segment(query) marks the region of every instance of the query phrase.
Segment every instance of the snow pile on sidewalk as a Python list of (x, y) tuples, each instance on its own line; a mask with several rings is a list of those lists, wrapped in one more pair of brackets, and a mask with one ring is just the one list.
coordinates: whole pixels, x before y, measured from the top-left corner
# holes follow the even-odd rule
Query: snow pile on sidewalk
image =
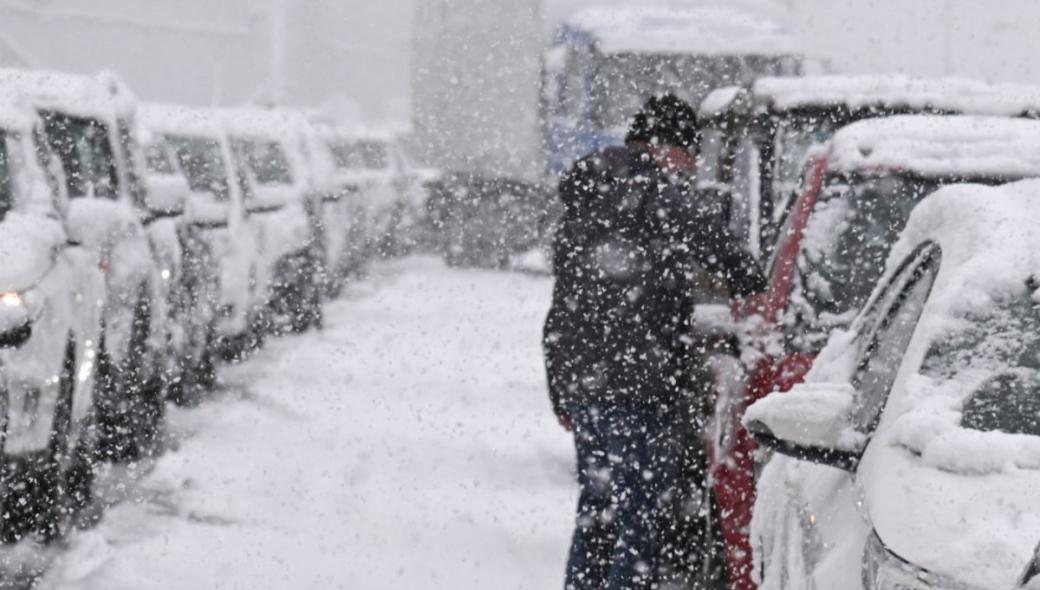
[(448, 270), (431, 259), (411, 259), (383, 267), (329, 308), (326, 331), (275, 341), (256, 358), (221, 373), (230, 391), (223, 399), (173, 416), (175, 434), (181, 441), (130, 494), (133, 499), (111, 510), (96, 530), (80, 534), (40, 586), (51, 589), (314, 588), (385, 589), (546, 588), (560, 585), (573, 516), (572, 447), (569, 437), (555, 423), (545, 397), (539, 329), (550, 295), (549, 279), (516, 274)]

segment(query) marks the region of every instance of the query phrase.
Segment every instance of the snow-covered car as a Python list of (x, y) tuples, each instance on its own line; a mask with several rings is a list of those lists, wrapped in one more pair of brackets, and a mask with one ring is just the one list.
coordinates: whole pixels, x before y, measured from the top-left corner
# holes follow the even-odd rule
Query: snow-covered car
[(336, 168), (335, 177), (358, 188), (367, 228), (365, 239), (368, 251), (386, 255), (403, 252), (414, 245), (415, 233), (422, 226), (427, 196), (426, 184), (437, 177), (435, 172), (415, 167), (393, 135), (369, 130), (342, 130), (329, 135), (326, 140)]
[[(261, 266), (265, 265), (259, 241), (263, 225), (259, 217), (250, 215), (245, 205), (243, 174), (234, 168), (231, 145), (222, 119), (215, 110), (171, 105), (147, 104), (140, 107), (140, 122), (152, 134), (148, 154), (149, 174), (152, 178), (181, 178), (187, 181), (188, 194), (182, 225), (182, 235), (191, 256), (187, 267), (184, 309), (193, 314), (182, 329), (195, 335), (186, 339), (190, 362), (184, 367), (198, 376), (199, 386), (210, 380), (214, 353), (234, 357), (254, 347), (263, 336), (259, 332), (264, 321), (268, 284), (259, 282)], [(198, 401), (192, 394), (202, 392), (201, 388), (185, 392), (185, 401)]]
[(294, 124), (308, 164), (308, 195), (319, 257), (321, 282), (326, 295), (334, 296), (339, 293), (348, 276), (360, 270), (367, 258), (367, 218), (360, 191), (355, 179), (341, 175), (329, 141), (339, 133), (334, 123), (316, 113), (293, 112)]
[(147, 227), (181, 210), (184, 198), (172, 193), (148, 192), (145, 182), (143, 155), (136, 137), (135, 121), (136, 101), (128, 89), (112, 74), (88, 76), (39, 71), (1, 70), (0, 85), (26, 98), (42, 119), (42, 138), (56, 155), (57, 167), (69, 197), (67, 216), (71, 240), (103, 252), (101, 266), (106, 278), (107, 294), (103, 315), (104, 334), (98, 354), (98, 377), (101, 382), (96, 398), (102, 450), (109, 459), (132, 459), (156, 445), (164, 404), (164, 370), (169, 353), (164, 279), (156, 255), (157, 248), (175, 252), (179, 245), (154, 241), (175, 238), (170, 232), (151, 232)]
[(850, 326), (832, 335), (805, 382), (789, 392), (774, 393), (748, 408), (743, 421), (758, 441), (777, 451), (761, 473), (752, 527), (756, 571), (762, 590), (825, 588), (887, 590), (1040, 588), (1035, 552), (1040, 536), (1040, 369), (1040, 181), (1029, 180), (998, 187), (955, 185), (941, 189), (918, 205), (888, 258), (884, 276)]
[(989, 83), (964, 79), (932, 79), (890, 75), (817, 75), (800, 77), (762, 77), (745, 87), (728, 87), (715, 90), (702, 101), (698, 112), (702, 127), (697, 178), (698, 189), (730, 203), (732, 232), (746, 240), (750, 250), (768, 259), (776, 240), (778, 224), (798, 188), (805, 159), (811, 147), (828, 141), (838, 129), (859, 120), (902, 114), (960, 114), (1006, 116), (1035, 116), (1040, 113), (1040, 87)]
[(270, 331), (287, 327), (297, 332), (321, 323), (322, 283), (320, 275), (320, 254), (317, 232), (312, 222), (310, 169), (295, 115), (289, 112), (255, 108), (221, 109), (220, 115), (229, 134), (234, 168), (242, 173), (246, 212), (258, 229), (258, 244), (263, 264), (259, 265), (255, 280), (267, 298), (268, 324)]
[(31, 107), (15, 97), (7, 96), (0, 100), (0, 434), (0, 542), (9, 543), (35, 533), (47, 541), (61, 535), (72, 512), (89, 502), (97, 438), (96, 417), (93, 406), (96, 367), (101, 344), (101, 316), (106, 296), (99, 251), (78, 243), (66, 228), (69, 203), (55, 156), (42, 139), (39, 119)]
[(761, 315), (743, 357), (748, 374), (741, 380), (722, 375), (717, 379), (710, 451), (713, 493), (720, 510), (731, 583), (738, 588), (753, 588), (747, 532), (754, 500), (755, 445), (738, 421), (746, 406), (774, 391), (784, 391), (801, 382), (831, 330), (844, 328), (869, 295), (883, 269), (886, 257), (913, 209), (926, 195), (943, 185), (961, 181), (994, 184), (1040, 176), (1040, 121), (1016, 118), (924, 115), (904, 115), (858, 121), (838, 131), (831, 141), (809, 155), (799, 195), (789, 207), (767, 270), (769, 284)]

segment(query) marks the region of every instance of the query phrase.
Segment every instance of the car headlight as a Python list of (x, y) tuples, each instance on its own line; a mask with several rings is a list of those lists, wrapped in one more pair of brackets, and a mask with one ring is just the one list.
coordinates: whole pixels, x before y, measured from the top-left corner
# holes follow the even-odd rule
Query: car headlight
[(25, 308), (25, 303), (20, 293), (13, 291), (8, 291), (0, 293), (0, 305), (6, 308)]
[(892, 552), (885, 546), (877, 533), (873, 532), (868, 540), (863, 559), (863, 586), (865, 590), (980, 590), (976, 587), (967, 585), (918, 567)]

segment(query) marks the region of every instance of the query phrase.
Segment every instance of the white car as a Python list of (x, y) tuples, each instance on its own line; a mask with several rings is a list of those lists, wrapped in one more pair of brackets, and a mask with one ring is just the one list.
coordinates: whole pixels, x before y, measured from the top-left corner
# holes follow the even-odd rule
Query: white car
[[(215, 351), (232, 358), (256, 346), (263, 335), (259, 333), (267, 303), (267, 285), (258, 282), (264, 262), (259, 242), (262, 226), (259, 217), (250, 215), (245, 202), (243, 174), (234, 167), (229, 140), (221, 117), (213, 110), (168, 105), (146, 104), (140, 108), (141, 123), (151, 135), (148, 151), (149, 176), (157, 183), (171, 179), (186, 179), (188, 194), (183, 221), (186, 235), (199, 254), (195, 278), (199, 310), (194, 321), (205, 322), (210, 331), (209, 344), (198, 358), (202, 369), (211, 364)], [(187, 391), (185, 401), (198, 401)]]
[(4, 466), (0, 484), (0, 542), (9, 543), (28, 535), (38, 535), (47, 541), (62, 535), (73, 509), (82, 507), (89, 501), (97, 433), (93, 402), (95, 371), (101, 339), (101, 317), (106, 297), (99, 252), (75, 241), (75, 233), (67, 231), (69, 202), (56, 160), (41, 139), (39, 120), (32, 108), (20, 101), (6, 97), (0, 101), (0, 436), (0, 460)]
[(391, 134), (344, 129), (328, 132), (325, 140), (331, 153), (335, 167), (335, 178), (344, 183), (349, 183), (358, 187), (367, 225), (366, 240), (368, 251), (384, 255), (399, 253), (410, 248), (415, 240), (415, 234), (422, 223), (427, 195), (425, 183), (432, 179), (434, 172), (415, 167)]
[(1040, 537), (1040, 324), (1040, 181), (1028, 180), (998, 187), (955, 185), (940, 189), (917, 206), (888, 259), (884, 276), (851, 326), (832, 335), (803, 384), (786, 393), (774, 393), (748, 408), (743, 422), (759, 442), (777, 451), (759, 478), (751, 534), (760, 589), (991, 590), (1040, 587), (1036, 550)]
[(326, 295), (335, 296), (341, 289), (347, 277), (361, 270), (369, 255), (368, 215), (357, 179), (341, 174), (329, 141), (337, 132), (334, 125), (312, 114), (299, 113), (297, 124), (310, 170), (310, 176), (313, 223), (316, 228), (321, 259), (323, 280)]
[(293, 114), (282, 111), (255, 108), (223, 109), (221, 115), (229, 134), (235, 167), (243, 172), (246, 210), (256, 221), (259, 231), (259, 246), (264, 263), (258, 271), (257, 283), (265, 287), (270, 315), (270, 329), (275, 330), (286, 327), (298, 332), (320, 324), (322, 294), (317, 247), (317, 237), (308, 211), (311, 187), (309, 166)]
[[(130, 460), (155, 448), (163, 418), (164, 398), (164, 368), (168, 366), (167, 314), (164, 282), (153, 239), (171, 239), (170, 232), (149, 232), (147, 225), (182, 208), (176, 194), (148, 193), (144, 180), (143, 154), (137, 142), (135, 123), (136, 101), (127, 88), (113, 75), (84, 76), (41, 71), (0, 70), (0, 85), (27, 98), (43, 120), (42, 137), (56, 155), (62, 180), (69, 196), (68, 217), (73, 240), (102, 252), (107, 291), (104, 313), (104, 336), (99, 354), (98, 376), (102, 383), (97, 400), (103, 454), (112, 460)], [(175, 244), (164, 244), (166, 251), (178, 248)]]

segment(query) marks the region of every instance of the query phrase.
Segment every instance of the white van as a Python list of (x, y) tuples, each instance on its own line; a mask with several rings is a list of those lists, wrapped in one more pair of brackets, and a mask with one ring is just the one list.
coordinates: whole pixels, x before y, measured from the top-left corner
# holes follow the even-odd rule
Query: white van
[(102, 350), (101, 322), (106, 298), (100, 253), (77, 240), (84, 232), (69, 219), (70, 205), (58, 162), (44, 141), (36, 112), (15, 97), (0, 97), (0, 430), (0, 460), (4, 466), (0, 482), (0, 541), (10, 543), (32, 534), (49, 541), (61, 535), (73, 509), (82, 507), (90, 499), (91, 467), (97, 441), (96, 416), (93, 411), (95, 365)]
[(220, 110), (229, 135), (235, 167), (241, 171), (244, 177), (246, 211), (258, 227), (258, 243), (263, 263), (258, 269), (257, 282), (266, 292), (269, 329), (276, 331), (285, 328), (301, 331), (321, 323), (321, 293), (318, 244), (308, 208), (310, 190), (309, 167), (293, 115), (287, 112), (254, 108)]
[[(256, 217), (249, 215), (245, 202), (244, 175), (234, 167), (229, 140), (221, 117), (212, 110), (169, 105), (145, 104), (140, 108), (140, 120), (149, 137), (147, 148), (148, 174), (156, 182), (170, 178), (187, 179), (188, 195), (183, 219), (184, 233), (195, 246), (192, 250), (198, 252), (195, 280), (199, 298), (207, 298), (209, 304), (197, 320), (206, 322), (209, 344), (200, 355), (197, 374), (206, 379), (212, 379), (212, 373), (207, 371), (215, 351), (232, 358), (258, 345), (261, 335), (256, 332), (262, 321), (267, 301), (266, 285), (257, 281), (263, 261), (259, 242), (260, 228)], [(185, 400), (176, 397), (174, 401), (199, 401), (191, 395), (202, 391), (184, 391)]]
[(86, 76), (36, 71), (0, 70), (0, 86), (26, 97), (42, 120), (42, 138), (56, 155), (61, 179), (69, 196), (68, 217), (73, 239), (88, 247), (100, 250), (108, 290), (104, 310), (104, 336), (99, 354), (99, 393), (97, 400), (103, 454), (113, 460), (132, 460), (155, 445), (163, 413), (163, 371), (168, 357), (167, 320), (164, 273), (157, 260), (156, 251), (176, 252), (177, 244), (167, 242), (176, 236), (152, 226), (157, 220), (180, 213), (183, 203), (176, 193), (148, 192), (144, 184), (143, 157), (135, 135), (135, 99), (113, 75)]

